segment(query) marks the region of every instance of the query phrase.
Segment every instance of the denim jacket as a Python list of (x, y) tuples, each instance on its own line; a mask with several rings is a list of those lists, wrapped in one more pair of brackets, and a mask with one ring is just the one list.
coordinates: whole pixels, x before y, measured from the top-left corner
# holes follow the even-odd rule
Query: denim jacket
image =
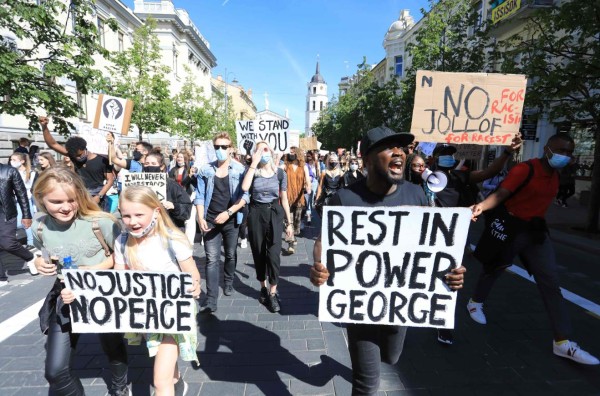
[[(211, 201), (214, 188), (214, 180), (218, 163), (215, 161), (201, 167), (197, 175), (197, 185), (194, 205), (204, 205), (204, 218), (206, 219), (207, 212)], [(229, 185), (232, 203), (237, 203), (241, 197), (247, 204), (250, 200), (250, 196), (248, 192), (244, 192), (241, 187), (245, 174), (245, 167), (236, 161), (230, 160), (228, 172), (229, 180)], [(240, 209), (236, 214), (236, 223), (241, 225), (243, 218), (243, 214)]]

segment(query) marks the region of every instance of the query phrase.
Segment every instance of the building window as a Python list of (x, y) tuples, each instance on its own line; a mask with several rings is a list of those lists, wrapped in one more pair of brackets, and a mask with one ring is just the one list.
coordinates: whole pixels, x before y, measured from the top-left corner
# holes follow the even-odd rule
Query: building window
[(178, 54), (176, 50), (175, 46), (173, 46), (173, 71), (175, 76), (177, 76), (178, 64)]
[(482, 1), (478, 1), (475, 5), (475, 9), (474, 7), (476, 17), (474, 26), (475, 30), (479, 29), (482, 23), (483, 19), (483, 3)]
[(316, 109), (316, 101), (313, 101), (312, 104), (312, 111), (315, 111)]
[(316, 87), (313, 87), (313, 94), (316, 94)]
[(323, 101), (321, 101), (320, 104), (320, 111), (324, 110), (323, 109)]
[(306, 110), (307, 111), (309, 111), (309, 101), (307, 101)]
[(98, 38), (100, 46), (104, 48), (105, 46), (104, 24), (104, 21), (100, 18), (98, 18), (97, 23), (98, 34)]
[(124, 37), (123, 33), (119, 31), (118, 34), (118, 48), (119, 52), (123, 52), (124, 50)]
[(395, 59), (395, 75), (401, 77), (402, 77), (403, 73), (403, 57), (401, 56), (396, 56)]

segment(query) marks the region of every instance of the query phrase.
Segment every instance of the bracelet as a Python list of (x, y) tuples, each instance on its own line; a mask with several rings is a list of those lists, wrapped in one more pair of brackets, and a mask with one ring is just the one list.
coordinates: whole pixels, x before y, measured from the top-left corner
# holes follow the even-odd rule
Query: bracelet
[(251, 167), (250, 165), (249, 169), (257, 170), (256, 169), (256, 167)]

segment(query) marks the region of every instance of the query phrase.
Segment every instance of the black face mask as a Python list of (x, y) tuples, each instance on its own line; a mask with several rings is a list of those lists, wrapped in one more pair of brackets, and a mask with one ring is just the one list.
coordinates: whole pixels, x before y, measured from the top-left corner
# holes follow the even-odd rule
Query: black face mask
[(161, 173), (162, 171), (160, 166), (144, 166), (143, 168), (143, 172), (150, 173)]
[(143, 157), (142, 153), (136, 150), (136, 151), (133, 152), (133, 160), (138, 161)]
[(291, 162), (296, 160), (297, 158), (296, 154), (288, 154), (287, 157), (288, 161), (290, 161)]

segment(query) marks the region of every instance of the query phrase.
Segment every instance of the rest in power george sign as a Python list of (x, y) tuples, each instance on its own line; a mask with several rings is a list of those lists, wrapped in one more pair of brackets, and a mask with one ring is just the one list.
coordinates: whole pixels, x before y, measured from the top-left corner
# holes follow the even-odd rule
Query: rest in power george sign
[(519, 131), (522, 118), (527, 78), (521, 75), (475, 73), (449, 73), (418, 70), (416, 77), (416, 89), (411, 131), (416, 141), (458, 144), (509, 145), (512, 139)]
[(329, 280), (320, 288), (319, 307), (319, 321), (395, 325), (419, 327), (453, 328), (456, 294), (445, 283), (445, 275), (461, 265), (465, 243), (471, 218), (471, 211), (467, 208), (439, 208), (402, 206), (396, 207), (349, 207), (325, 206), (324, 210), (321, 236), (322, 250), (321, 260), (330, 272)]

